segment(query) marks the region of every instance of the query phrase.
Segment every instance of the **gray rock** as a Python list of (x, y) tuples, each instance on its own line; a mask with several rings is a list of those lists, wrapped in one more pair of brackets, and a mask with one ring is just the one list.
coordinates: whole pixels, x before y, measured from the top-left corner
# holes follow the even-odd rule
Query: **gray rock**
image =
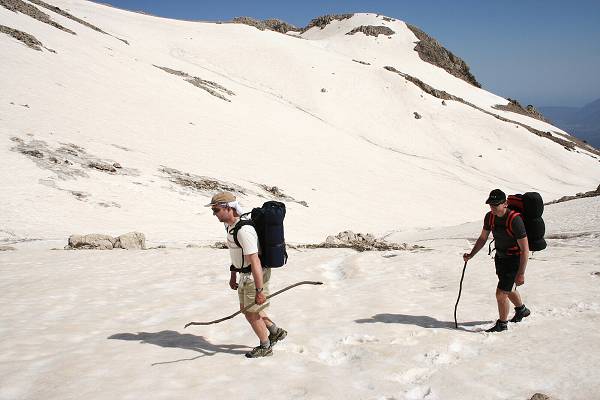
[(302, 33), (314, 27), (318, 27), (323, 30), (328, 24), (335, 20), (342, 20), (352, 18), (355, 14), (334, 14), (330, 15), (325, 15), (312, 19), (306, 27), (302, 29)]
[(420, 119), (423, 117), (417, 112), (412, 113), (414, 114), (415, 119)]
[(11, 246), (7, 246), (3, 245), (4, 246), (0, 246), (0, 251), (13, 251), (17, 249)]
[(118, 236), (114, 245), (114, 248), (120, 248), (129, 250), (134, 249), (146, 249), (145, 240), (145, 234), (138, 232), (131, 232)]
[(345, 35), (353, 35), (359, 32), (363, 33), (368, 36), (373, 36), (377, 37), (380, 35), (390, 36), (396, 33), (393, 30), (385, 26), (362, 25), (355, 28)]
[(531, 398), (530, 400), (554, 400), (553, 398), (547, 395), (540, 393), (535, 393)]
[(104, 162), (98, 161), (90, 161), (88, 164), (89, 167), (94, 168), (101, 171), (111, 172), (112, 173), (116, 172), (116, 168), (112, 165)]
[(66, 249), (85, 249), (108, 250), (112, 250), (117, 239), (111, 236), (102, 234), (96, 234), (80, 235), (77, 234), (69, 236), (68, 243)]

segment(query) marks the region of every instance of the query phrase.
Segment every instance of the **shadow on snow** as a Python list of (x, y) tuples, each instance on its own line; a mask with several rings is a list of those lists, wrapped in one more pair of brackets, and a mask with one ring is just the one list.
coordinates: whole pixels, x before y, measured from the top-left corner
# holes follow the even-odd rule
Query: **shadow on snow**
[(222, 345), (212, 344), (202, 336), (197, 336), (190, 334), (182, 334), (176, 331), (168, 330), (157, 332), (120, 333), (109, 336), (108, 339), (113, 339), (134, 341), (138, 341), (168, 348), (178, 348), (195, 351), (202, 354), (196, 357), (165, 362), (153, 363), (152, 365), (166, 364), (183, 361), (189, 361), (206, 356), (212, 356), (218, 353), (224, 353), (240, 355), (245, 353), (248, 349), (248, 346), (240, 345)]
[(419, 316), (400, 314), (393, 314), (386, 313), (382, 314), (377, 314), (369, 318), (355, 320), (356, 323), (394, 323), (419, 326), (425, 328), (436, 328), (443, 329), (461, 330), (470, 332), (474, 332), (461, 326), (475, 326), (490, 323), (494, 321), (482, 321), (460, 322), (458, 329), (455, 328), (455, 323), (452, 321), (440, 321), (432, 317), (426, 316)]

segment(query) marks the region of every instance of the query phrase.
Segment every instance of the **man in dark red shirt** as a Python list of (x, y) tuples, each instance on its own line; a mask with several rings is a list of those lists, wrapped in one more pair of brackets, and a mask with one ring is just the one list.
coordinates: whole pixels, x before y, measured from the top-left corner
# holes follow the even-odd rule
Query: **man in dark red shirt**
[(530, 310), (526, 308), (516, 287), (525, 284), (525, 273), (529, 252), (528, 242), (524, 223), (519, 214), (509, 209), (505, 193), (498, 189), (494, 189), (490, 193), (486, 202), (491, 210), (486, 214), (482, 231), (470, 253), (462, 254), (465, 262), (472, 258), (485, 245), (491, 231), (494, 237), (496, 253), (494, 258), (498, 282), (496, 293), (499, 317), (494, 326), (487, 330), (487, 332), (499, 332), (507, 330), (508, 315), (510, 308), (509, 300), (515, 305), (515, 314), (510, 322), (519, 322), (525, 317), (530, 316)]

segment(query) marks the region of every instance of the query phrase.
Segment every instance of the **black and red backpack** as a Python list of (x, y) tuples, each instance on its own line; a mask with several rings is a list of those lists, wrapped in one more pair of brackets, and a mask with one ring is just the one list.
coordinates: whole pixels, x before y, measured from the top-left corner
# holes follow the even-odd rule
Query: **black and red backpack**
[[(521, 194), (509, 195), (507, 199), (508, 205), (508, 214), (505, 227), (506, 232), (509, 236), (515, 238), (511, 228), (512, 222), (516, 216), (521, 216), (527, 233), (528, 243), (530, 251), (540, 251), (546, 248), (547, 244), (544, 239), (545, 231), (545, 224), (542, 218), (544, 208), (544, 204), (541, 195), (536, 192), (528, 192)], [(490, 224), (492, 232), (494, 228), (495, 218), (492, 212), (490, 219)], [(517, 247), (516, 251), (518, 253)]]

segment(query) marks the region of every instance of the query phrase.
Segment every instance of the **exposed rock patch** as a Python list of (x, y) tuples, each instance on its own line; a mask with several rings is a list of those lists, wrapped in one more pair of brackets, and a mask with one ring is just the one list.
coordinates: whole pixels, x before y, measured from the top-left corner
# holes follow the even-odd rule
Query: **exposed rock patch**
[(564, 139), (554, 136), (549, 132), (541, 131), (523, 123), (508, 119), (481, 108), (459, 97), (450, 94), (444, 91), (438, 90), (423, 82), (419, 79), (410, 75), (401, 72), (391, 66), (385, 66), (384, 69), (398, 74), (417, 86), (427, 93), (442, 100), (454, 100), (462, 103), (482, 112), (492, 116), (499, 120), (520, 126), (537, 135), (553, 141), (563, 146), (566, 150), (571, 151), (578, 147), (593, 154), (600, 155), (600, 150), (594, 148), (586, 144), (576, 140), (570, 140)]
[(262, 21), (266, 26), (270, 30), (284, 34), (288, 32), (299, 32), (301, 29), (284, 21), (277, 19), (267, 19)]
[(382, 239), (377, 239), (371, 234), (355, 233), (351, 231), (339, 232), (336, 236), (328, 236), (324, 243), (316, 244), (301, 245), (296, 247), (303, 248), (351, 248), (361, 252), (366, 251), (378, 251), (401, 250), (412, 250), (421, 248), (425, 248), (417, 245), (410, 246), (405, 243), (400, 244), (396, 243), (388, 242)]
[(345, 35), (353, 35), (359, 32), (361, 32), (368, 36), (373, 36), (378, 37), (376, 36), (381, 35), (390, 36), (396, 33), (393, 30), (385, 26), (362, 25), (355, 28), (350, 31)]
[(524, 115), (549, 123), (549, 121), (532, 105), (528, 105), (525, 108), (516, 100), (508, 98), (509, 103), (506, 105), (496, 105), (492, 107), (495, 109), (501, 110), (518, 113)]
[(186, 81), (197, 87), (206, 91), (210, 94), (218, 98), (231, 103), (231, 100), (223, 95), (225, 94), (234, 97), (235, 93), (220, 85), (214, 82), (202, 79), (198, 77), (192, 76), (184, 72), (172, 69), (155, 65), (153, 66), (173, 75), (183, 77), (185, 81)]
[(219, 191), (228, 191), (233, 193), (246, 194), (246, 189), (242, 188), (241, 186), (207, 177), (190, 174), (171, 168), (165, 167), (163, 166), (159, 171), (167, 175), (169, 180), (177, 185), (206, 193), (207, 192), (213, 193)]
[(360, 64), (367, 65), (372, 65), (369, 63), (364, 61), (353, 59), (352, 61), (356, 62)]
[(311, 20), (307, 26), (303, 28), (301, 32), (305, 32), (313, 27), (318, 27), (323, 30), (328, 24), (335, 20), (339, 20), (339, 21), (351, 18), (355, 15), (353, 14), (332, 14), (330, 15), (326, 15), (320, 16)]
[(424, 61), (439, 67), (445, 70), (452, 75), (461, 79), (479, 88), (482, 87), (471, 73), (469, 66), (461, 59), (442, 46), (439, 42), (428, 35), (420, 29), (410, 24), (406, 24), (408, 28), (412, 31), (419, 40), (414, 50), (418, 53), (420, 58)]
[(417, 112), (413, 112), (415, 120), (416, 119), (420, 119), (423, 117)]
[(288, 32), (299, 32), (300, 29), (284, 21), (277, 19), (273, 19), (258, 20), (250, 17), (244, 16), (234, 18), (231, 22), (235, 23), (248, 25), (256, 28), (262, 31), (266, 30), (270, 30), (276, 32), (284, 34)]
[(298, 201), (296, 200), (292, 197), (285, 194), (281, 191), (281, 189), (276, 186), (271, 186), (263, 184), (256, 184), (260, 187), (265, 191), (267, 192), (277, 200), (295, 202), (302, 205), (306, 207), (308, 207), (308, 205), (306, 201)]
[(31, 4), (21, 0), (0, 0), (0, 5), (9, 10), (14, 12), (18, 12), (26, 15), (39, 21), (47, 24), (61, 30), (69, 33), (74, 35), (76, 33), (52, 20), (49, 15), (39, 10), (38, 8)]
[(540, 393), (535, 393), (531, 398), (530, 400), (556, 400), (551, 397), (547, 395)]
[(259, 20), (250, 17), (244, 16), (239, 16), (241, 17), (237, 17), (232, 20), (233, 23), (243, 24), (247, 25), (252, 26), (262, 31), (263, 31), (267, 29), (267, 25), (263, 22)]
[[(25, 32), (2, 25), (0, 25), (0, 32), (4, 33), (25, 44), (26, 46), (35, 50), (40, 51), (44, 48), (51, 52), (56, 53), (54, 50), (44, 47), (43, 44), (32, 35)], [(30, 106), (25, 105), (27, 109)]]
[(600, 196), (600, 185), (599, 185), (596, 190), (594, 190), (582, 193), (577, 193), (576, 195), (572, 196), (564, 196), (556, 200), (551, 201), (543, 204), (547, 205), (559, 203), (572, 200), (589, 197), (595, 197)]
[(15, 247), (3, 245), (0, 245), (0, 252), (7, 251), (15, 251), (16, 249)]
[(68, 250), (95, 249), (96, 250), (109, 250), (121, 248), (122, 249), (145, 249), (145, 234), (138, 232), (131, 232), (119, 236), (115, 238), (109, 235), (101, 234), (71, 235), (68, 240), (68, 245), (64, 248)]
[(116, 168), (115, 165), (121, 165), (113, 160), (102, 159), (88, 153), (81, 147), (74, 144), (61, 144), (61, 146), (55, 149), (50, 147), (46, 142), (39, 140), (32, 140), (26, 143), (22, 138), (14, 137), (10, 140), (17, 144), (11, 150), (23, 154), (33, 161), (41, 168), (52, 171), (61, 179), (75, 179), (79, 177), (89, 177), (85, 170), (94, 169), (114, 175), (127, 175), (136, 176), (140, 174), (136, 169), (128, 168)]

